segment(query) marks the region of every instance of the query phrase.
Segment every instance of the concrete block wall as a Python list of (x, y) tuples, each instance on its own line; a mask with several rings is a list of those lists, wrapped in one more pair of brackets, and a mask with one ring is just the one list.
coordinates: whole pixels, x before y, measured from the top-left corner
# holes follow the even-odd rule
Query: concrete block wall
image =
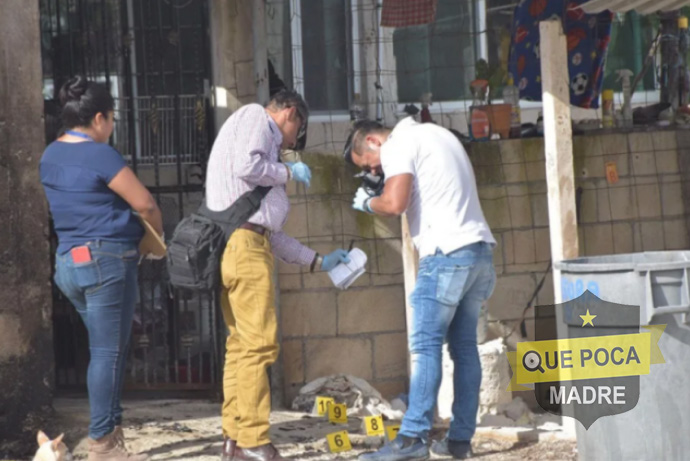
[[(688, 198), (690, 191), (685, 180), (689, 170), (682, 146), (690, 146), (690, 137), (685, 131), (662, 131), (575, 136), (573, 145), (576, 186), (582, 188), (579, 216), (579, 247), (581, 256), (626, 253), (644, 251), (686, 249), (688, 245)], [(512, 327), (519, 318), (541, 279), (546, 274), (546, 280), (537, 297), (537, 304), (553, 303), (553, 283), (550, 271), (546, 273), (550, 258), (550, 252), (543, 138), (470, 144), (466, 146), (474, 167), (484, 212), (498, 243), (494, 260), (499, 277), (494, 294), (488, 304), (489, 323), (499, 320)], [(617, 183), (609, 184), (606, 177), (606, 166), (609, 162), (615, 164), (619, 178)]]
[(339, 373), (347, 373), (366, 379), (388, 398), (405, 391), (407, 384), (407, 351), (404, 292), (399, 219), (374, 217), (352, 211), (351, 202), (359, 182), (351, 177), (356, 171), (345, 167), (340, 155), (313, 151), (302, 155), (302, 159), (311, 167), (313, 177), (310, 189), (306, 191), (302, 185), (289, 184), (288, 190), (292, 206), (284, 231), (324, 255), (338, 247), (347, 248), (352, 241), (368, 255), (367, 271), (346, 291), (336, 290), (326, 272), (309, 273), (309, 268), (278, 263), (280, 294), (280, 316), (282, 340), (282, 356), (285, 380), (286, 403), (290, 403), (301, 386), (319, 377)]

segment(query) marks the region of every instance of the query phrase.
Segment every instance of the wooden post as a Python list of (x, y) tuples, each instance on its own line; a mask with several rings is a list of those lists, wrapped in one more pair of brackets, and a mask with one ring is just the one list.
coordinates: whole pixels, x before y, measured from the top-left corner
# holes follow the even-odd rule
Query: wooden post
[[(412, 320), (412, 310), (410, 302), (410, 296), (414, 289), (419, 263), (418, 253), (414, 246), (410, 232), (407, 215), (403, 214), (401, 217), (402, 252), (404, 275), (405, 298), (406, 308), (406, 323), (408, 331)], [(408, 353), (408, 375), (410, 372), (410, 357)]]
[[(544, 122), (544, 137), (551, 249), (551, 255), (554, 265), (553, 274), (555, 302), (560, 304), (563, 300), (560, 279), (560, 271), (555, 268), (555, 264), (560, 261), (577, 257), (579, 253), (577, 228), (570, 102), (570, 84), (566, 40), (560, 20), (540, 22), (540, 42), (543, 116)], [(562, 422), (565, 432), (575, 435), (575, 427), (574, 418), (563, 418)], [(563, 407), (564, 415), (569, 417), (568, 408)], [(557, 319), (557, 325), (564, 325), (562, 319)], [(559, 331), (558, 336), (566, 333)]]
[(267, 51), (267, 36), (266, 23), (265, 0), (252, 0), (252, 22), (253, 54), (257, 102), (262, 105), (268, 104), (269, 100), (268, 58)]

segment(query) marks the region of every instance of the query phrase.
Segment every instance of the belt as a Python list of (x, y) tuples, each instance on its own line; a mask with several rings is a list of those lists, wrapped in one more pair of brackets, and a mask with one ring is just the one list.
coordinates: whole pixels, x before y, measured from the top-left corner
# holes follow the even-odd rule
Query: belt
[(259, 234), (262, 235), (267, 234), (268, 230), (262, 226), (247, 222), (239, 226), (240, 228), (249, 230)]

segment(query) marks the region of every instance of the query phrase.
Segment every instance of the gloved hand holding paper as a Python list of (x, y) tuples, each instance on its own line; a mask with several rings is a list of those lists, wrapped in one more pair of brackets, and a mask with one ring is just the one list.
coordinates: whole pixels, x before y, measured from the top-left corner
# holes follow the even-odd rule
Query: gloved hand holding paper
[(366, 254), (361, 250), (357, 248), (353, 248), (349, 253), (350, 262), (346, 263), (340, 263), (328, 272), (329, 276), (336, 287), (343, 290), (347, 289), (355, 280), (365, 272), (365, 267), (367, 260)]

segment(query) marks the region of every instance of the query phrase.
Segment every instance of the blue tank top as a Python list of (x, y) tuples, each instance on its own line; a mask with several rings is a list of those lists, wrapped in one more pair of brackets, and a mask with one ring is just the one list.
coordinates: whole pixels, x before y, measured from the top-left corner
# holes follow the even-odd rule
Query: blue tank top
[(72, 248), (96, 239), (118, 242), (139, 242), (145, 231), (128, 203), (107, 186), (114, 176), (126, 166), (126, 162), (118, 152), (107, 144), (92, 142), (70, 143), (55, 141), (46, 148), (40, 163), (40, 176), (48, 201), (59, 243), (57, 253), (63, 254)]

